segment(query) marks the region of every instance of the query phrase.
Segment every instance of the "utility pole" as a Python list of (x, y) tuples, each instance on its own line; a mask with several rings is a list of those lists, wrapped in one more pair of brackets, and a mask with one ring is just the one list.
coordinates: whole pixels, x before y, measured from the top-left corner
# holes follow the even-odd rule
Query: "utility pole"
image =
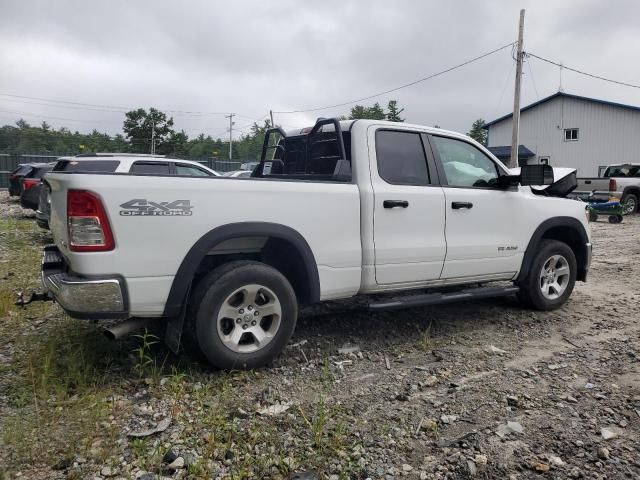
[(270, 112), (271, 128), (274, 128), (275, 126), (273, 112), (271, 109)]
[(151, 155), (155, 155), (155, 122), (152, 118), (152, 128), (151, 147)]
[(513, 168), (518, 166), (519, 131), (520, 111), (520, 103), (521, 83), (523, 60), (523, 39), (524, 23), (525, 9), (520, 10), (519, 30), (517, 46), (516, 69), (514, 96), (513, 119), (513, 123), (511, 149), (511, 155), (509, 167)]
[(233, 160), (232, 159), (232, 135), (234, 122), (233, 121), (233, 117), (236, 115), (232, 113), (228, 114), (230, 115), (225, 116), (225, 118), (229, 118), (229, 161)]
[(562, 83), (563, 64), (561, 61), (559, 69), (559, 85), (558, 92), (563, 92)]

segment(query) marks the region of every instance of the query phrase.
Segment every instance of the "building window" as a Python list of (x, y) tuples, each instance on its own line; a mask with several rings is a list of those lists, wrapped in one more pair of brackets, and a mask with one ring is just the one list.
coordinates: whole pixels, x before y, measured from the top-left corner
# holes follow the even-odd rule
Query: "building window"
[(568, 129), (564, 129), (565, 139), (565, 141), (577, 141), (579, 137), (579, 129), (577, 128), (572, 128)]

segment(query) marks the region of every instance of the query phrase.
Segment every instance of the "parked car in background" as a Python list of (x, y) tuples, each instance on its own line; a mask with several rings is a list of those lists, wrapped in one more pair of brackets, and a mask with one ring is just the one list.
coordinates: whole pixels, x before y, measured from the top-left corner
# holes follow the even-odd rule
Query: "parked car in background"
[(234, 171), (230, 171), (223, 174), (224, 177), (241, 178), (247, 178), (251, 176), (252, 172), (252, 170), (236, 170)]
[(166, 157), (157, 155), (110, 153), (93, 153), (91, 154), (84, 154), (72, 157), (61, 157), (56, 164), (54, 171), (60, 172), (93, 173), (129, 173), (159, 175), (194, 176), (220, 176), (219, 173), (197, 162)]
[(20, 196), (22, 191), (22, 179), (38, 166), (47, 165), (43, 163), (27, 163), (23, 164), (19, 164), (9, 175), (9, 196)]
[(578, 186), (573, 195), (580, 197), (589, 197), (595, 200), (608, 201), (611, 197), (615, 197), (621, 200), (625, 205), (625, 213), (629, 214), (638, 212), (640, 204), (640, 163), (626, 163), (624, 164), (613, 164), (606, 167), (601, 177), (593, 177), (577, 178)]
[(42, 178), (50, 171), (51, 171), (55, 163), (49, 163), (36, 166), (33, 167), (28, 174), (23, 177), (21, 181), (22, 187), (20, 195), (20, 203), (23, 208), (35, 210), (38, 208), (40, 190), (42, 189)]
[[(58, 172), (87, 173), (128, 173), (132, 174), (189, 177), (207, 177), (220, 176), (219, 173), (197, 162), (152, 155), (112, 153), (94, 153), (90, 154), (84, 154), (72, 157), (60, 157), (52, 170)], [(44, 186), (40, 191), (37, 205), (36, 218), (37, 224), (44, 229), (48, 229), (50, 206), (49, 185), (44, 182)]]

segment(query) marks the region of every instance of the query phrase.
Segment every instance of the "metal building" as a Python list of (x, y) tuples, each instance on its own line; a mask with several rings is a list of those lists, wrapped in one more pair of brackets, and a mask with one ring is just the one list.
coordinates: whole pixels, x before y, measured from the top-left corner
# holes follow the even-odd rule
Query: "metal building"
[[(521, 164), (530, 163), (547, 163), (553, 166), (576, 168), (578, 176), (598, 176), (604, 166), (614, 163), (640, 163), (640, 107), (633, 106), (559, 92), (521, 109), (519, 148), (519, 160)], [(483, 126), (488, 130), (488, 147), (499, 157), (509, 159), (512, 130), (512, 113), (487, 123)]]

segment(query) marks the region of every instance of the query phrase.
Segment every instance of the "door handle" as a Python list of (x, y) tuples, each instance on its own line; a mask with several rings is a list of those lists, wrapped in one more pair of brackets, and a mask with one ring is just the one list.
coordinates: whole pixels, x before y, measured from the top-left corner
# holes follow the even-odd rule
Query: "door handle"
[(409, 206), (409, 202), (405, 200), (384, 200), (383, 203), (383, 207), (389, 209), (391, 209), (397, 207), (406, 208)]
[(464, 209), (462, 208), (470, 209), (473, 207), (473, 203), (469, 202), (452, 202), (451, 206), (452, 206), (453, 209)]

